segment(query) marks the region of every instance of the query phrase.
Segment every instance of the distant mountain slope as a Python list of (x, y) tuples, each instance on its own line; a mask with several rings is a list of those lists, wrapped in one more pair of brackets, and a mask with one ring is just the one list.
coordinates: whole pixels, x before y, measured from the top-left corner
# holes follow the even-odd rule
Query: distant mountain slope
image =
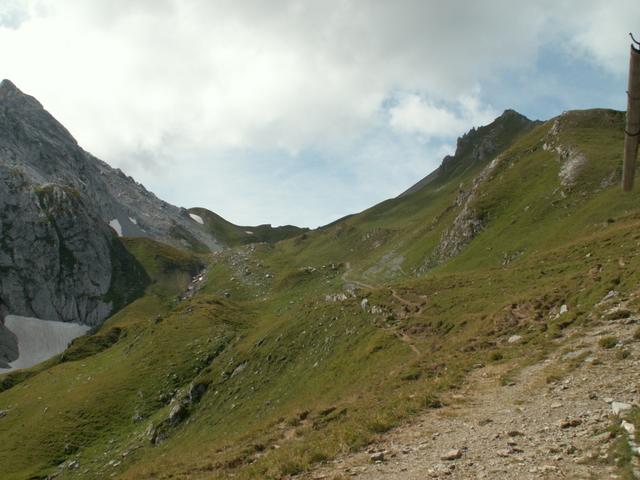
[(203, 225), (212, 236), (227, 246), (234, 246), (260, 242), (273, 243), (299, 235), (309, 230), (308, 228), (302, 228), (290, 225), (273, 227), (269, 224), (265, 224), (256, 226), (238, 226), (231, 223), (215, 213), (203, 208), (191, 208), (189, 211), (192, 220)]
[(104, 222), (124, 236), (144, 236), (183, 248), (204, 252), (221, 249), (221, 244), (198, 224), (191, 221), (186, 211), (161, 200), (118, 169), (114, 169), (82, 149), (68, 131), (46, 111), (36, 99), (23, 93), (7, 79), (0, 82), (0, 164), (10, 168), (19, 169), (31, 183), (36, 185), (55, 184), (73, 188), (82, 194), (88, 204)]
[[(453, 156), (446, 156), (439, 167), (396, 198), (391, 198), (357, 214), (350, 215), (321, 228), (304, 243), (299, 242), (296, 248), (321, 255), (326, 251), (341, 248), (346, 252), (353, 252), (350, 261), (354, 266), (359, 264), (366, 276), (392, 278), (424, 271), (427, 263), (432, 268), (436, 262), (432, 257), (446, 229), (455, 218), (455, 214), (464, 206), (464, 199), (473, 188), (473, 183), (495, 158), (507, 151), (537, 128), (541, 128), (542, 122), (532, 121), (512, 110), (507, 110), (488, 125), (473, 129), (458, 139), (456, 151)], [(470, 232), (468, 236), (473, 236), (477, 232)]]

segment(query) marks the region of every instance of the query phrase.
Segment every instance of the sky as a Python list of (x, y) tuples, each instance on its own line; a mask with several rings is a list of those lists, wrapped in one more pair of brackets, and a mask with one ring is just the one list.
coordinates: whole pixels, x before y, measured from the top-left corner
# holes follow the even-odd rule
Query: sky
[(548, 119), (566, 110), (599, 107), (625, 109), (630, 31), (640, 32), (640, 2), (636, 0), (511, 1), (357, 0), (0, 0), (0, 78), (10, 78), (22, 91), (36, 97), (74, 136), (86, 150), (127, 173), (165, 200), (182, 207), (204, 206), (239, 225), (286, 224), (317, 227), (401, 193), (437, 167), (444, 155), (454, 153), (457, 137), (474, 127), (487, 124), (509, 107), (533, 119)]

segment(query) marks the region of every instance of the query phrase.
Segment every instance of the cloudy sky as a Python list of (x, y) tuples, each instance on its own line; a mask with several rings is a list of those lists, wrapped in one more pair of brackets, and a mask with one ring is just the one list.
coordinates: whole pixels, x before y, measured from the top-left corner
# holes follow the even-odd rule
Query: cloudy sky
[(569, 109), (600, 107), (625, 109), (629, 32), (640, 27), (639, 0), (512, 1), (360, 0), (0, 0), (0, 75), (35, 97), (74, 134), (83, 147), (114, 166), (119, 167), (163, 198), (179, 206), (204, 206), (239, 224), (293, 224), (315, 227), (398, 194), (434, 169), (445, 154), (453, 152), (456, 138), (472, 127), (488, 123), (506, 108), (513, 108), (534, 119), (547, 119)]

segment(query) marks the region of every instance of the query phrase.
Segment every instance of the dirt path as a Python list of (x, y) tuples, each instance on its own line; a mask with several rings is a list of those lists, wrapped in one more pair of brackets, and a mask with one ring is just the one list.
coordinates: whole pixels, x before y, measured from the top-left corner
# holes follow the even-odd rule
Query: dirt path
[(394, 334), (396, 335), (398, 339), (407, 344), (411, 349), (417, 356), (421, 356), (421, 352), (418, 348), (414, 343), (412, 339), (407, 334), (396, 329), (393, 329)]
[(342, 281), (346, 283), (350, 283), (364, 289), (371, 290), (375, 289), (376, 287), (372, 285), (364, 283), (360, 281), (348, 278), (348, 276), (351, 272), (352, 268), (350, 262), (346, 262), (345, 267), (345, 271), (341, 277)]
[[(409, 308), (410, 312), (417, 314), (422, 313), (423, 306), (424, 305), (412, 302), (400, 296), (395, 289), (388, 287), (389, 290), (392, 296), (398, 301)], [(348, 261), (345, 265), (345, 271), (342, 275), (343, 282), (352, 284), (366, 290), (373, 290), (377, 288), (381, 288), (356, 280), (348, 278), (348, 276), (351, 271), (351, 265)], [(390, 331), (401, 341), (408, 345), (417, 356), (421, 356), (421, 352), (414, 343), (410, 336), (396, 328), (389, 328)]]
[[(562, 346), (550, 358), (523, 369), (506, 387), (499, 382), (508, 365), (486, 367), (474, 371), (464, 388), (446, 400), (446, 407), (428, 412), (383, 436), (382, 440), (363, 452), (342, 457), (309, 474), (306, 478), (319, 479), (349, 478), (380, 480), (412, 480), (434, 478), (470, 479), (617, 479), (614, 469), (604, 463), (611, 441), (606, 430), (614, 420), (611, 401), (639, 404), (640, 398), (640, 343), (632, 337), (636, 327), (634, 318), (609, 322), (593, 328), (583, 336), (576, 335), (563, 340)], [(604, 349), (597, 343), (604, 335), (615, 335), (621, 343), (613, 349)], [(563, 375), (553, 382), (553, 375), (563, 371)], [(624, 349), (631, 354), (625, 358), (620, 354)], [(383, 460), (375, 460), (382, 453)]]
[(391, 293), (393, 298), (394, 298), (404, 305), (409, 307), (410, 311), (415, 313), (416, 315), (420, 315), (423, 311), (426, 302), (413, 302), (399, 295), (395, 289), (388, 287)]
[[(397, 291), (391, 287), (387, 287), (391, 294), (398, 302), (410, 308), (413, 313), (421, 314), (425, 303), (413, 302), (399, 295)], [(345, 267), (345, 271), (342, 275), (342, 280), (346, 283), (350, 283), (367, 290), (372, 290), (377, 288), (381, 288), (356, 280), (347, 278), (351, 271), (351, 266), (350, 262), (346, 262)]]

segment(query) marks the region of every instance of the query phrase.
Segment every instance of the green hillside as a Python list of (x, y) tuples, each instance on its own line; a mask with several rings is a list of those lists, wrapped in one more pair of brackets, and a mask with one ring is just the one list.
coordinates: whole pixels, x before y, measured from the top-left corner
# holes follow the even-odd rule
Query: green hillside
[[(462, 138), (456, 155), (447, 159), (439, 171), (399, 197), (314, 231), (252, 227), (253, 234), (242, 233), (246, 227), (231, 227), (203, 209), (193, 209), (217, 237), (236, 247), (203, 258), (146, 240), (126, 240), (125, 245), (144, 267), (151, 280), (145, 295), (115, 314), (93, 336), (77, 339), (66, 353), (24, 373), (12, 374), (0, 393), (0, 460), (4, 478), (123, 478), (127, 479), (234, 478), (288, 478), (343, 452), (362, 449), (402, 420), (427, 409), (438, 408), (444, 393), (459, 388), (476, 365), (517, 360), (525, 363), (544, 356), (567, 328), (595, 322), (595, 306), (610, 289), (635, 293), (640, 281), (640, 195), (620, 192), (624, 113), (607, 110), (572, 111), (545, 123), (526, 122), (513, 111)], [(196, 288), (189, 282), (200, 270), (200, 262), (207, 262), (206, 274)], [(506, 342), (515, 333), (523, 337), (520, 343)]]

